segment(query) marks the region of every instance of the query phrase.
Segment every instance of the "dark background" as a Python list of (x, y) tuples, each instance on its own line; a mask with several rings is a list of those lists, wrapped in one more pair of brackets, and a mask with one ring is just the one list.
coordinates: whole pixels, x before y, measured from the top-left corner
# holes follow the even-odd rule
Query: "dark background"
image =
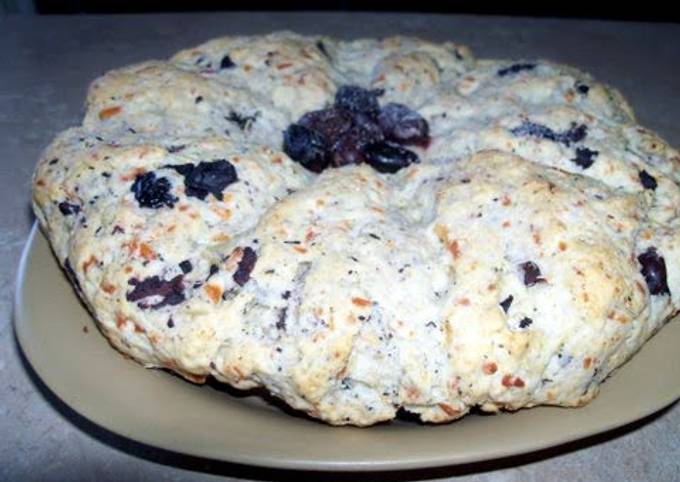
[(371, 0), (344, 0), (318, 1), (295, 0), (283, 1), (259, 0), (189, 0), (184, 2), (152, 0), (34, 0), (36, 13), (48, 14), (103, 13), (131, 13), (154, 12), (263, 10), (280, 11), (308, 10), (325, 11), (382, 11), (487, 14), (550, 17), (587, 18), (626, 20), (680, 22), (680, 8), (673, 8), (674, 2), (667, 2), (665, 6), (654, 2), (608, 2), (609, 6), (596, 5), (596, 1), (586, 5), (568, 0), (548, 0), (538, 3), (521, 3), (514, 1), (499, 2), (489, 1), (450, 1), (416, 0), (387, 2)]

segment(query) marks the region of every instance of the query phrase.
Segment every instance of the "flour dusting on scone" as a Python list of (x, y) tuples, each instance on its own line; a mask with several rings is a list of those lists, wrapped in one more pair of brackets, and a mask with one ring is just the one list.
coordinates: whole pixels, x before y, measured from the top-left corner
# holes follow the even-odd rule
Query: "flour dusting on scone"
[(111, 344), (146, 367), (166, 367), (197, 383), (211, 376), (242, 390), (262, 386), (293, 407), (332, 424), (369, 425), (394, 418), (401, 408), (428, 422), (445, 422), (464, 416), (474, 406), (490, 412), (542, 405), (579, 406), (594, 398), (602, 381), (680, 309), (680, 154), (655, 134), (638, 125), (622, 94), (576, 69), (540, 60), (476, 60), (465, 46), (401, 37), (347, 42), (282, 32), (256, 37), (224, 37), (178, 53), (170, 61), (149, 61), (109, 72), (91, 84), (83, 124), (60, 134), (44, 152), (34, 176), (34, 209), (61, 265)]

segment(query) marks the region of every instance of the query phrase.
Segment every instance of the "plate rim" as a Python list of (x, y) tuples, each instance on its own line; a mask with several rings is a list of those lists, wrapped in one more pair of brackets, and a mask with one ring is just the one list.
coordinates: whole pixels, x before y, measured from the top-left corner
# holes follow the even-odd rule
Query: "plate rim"
[[(31, 343), (27, 333), (27, 316), (24, 310), (26, 279), (29, 262), (35, 248), (38, 233), (44, 237), (53, 262), (57, 262), (46, 234), (42, 231), (36, 219), (31, 228), (20, 257), (15, 283), (13, 306), (13, 327), (19, 349), (30, 369), (48, 391), (71, 410), (91, 423), (118, 436), (164, 451), (205, 459), (261, 468), (308, 471), (328, 471), (353, 472), (411, 470), (451, 466), (458, 466), (522, 455), (557, 447), (600, 434), (604, 434), (654, 415), (680, 399), (680, 389), (673, 395), (660, 398), (651, 410), (638, 409), (631, 411), (629, 415), (597, 427), (554, 437), (547, 443), (538, 441), (505, 447), (461, 459), (454, 454), (436, 454), (432, 456), (405, 460), (394, 459), (368, 460), (322, 460), (301, 455), (295, 458), (276, 456), (269, 454), (256, 455), (238, 454), (231, 456), (227, 452), (215, 450), (210, 453), (194, 450), (190, 447), (179, 448), (145, 435), (141, 432), (133, 433), (129, 430), (110, 424), (84, 403), (66, 393), (50, 378), (32, 355)], [(542, 406), (540, 407), (558, 410), (573, 410), (573, 408)], [(350, 427), (350, 430), (370, 430), (370, 428)], [(69, 420), (67, 421), (84, 431), (82, 427)], [(348, 428), (327, 427), (331, 430)], [(677, 318), (666, 323), (678, 322)], [(435, 429), (444, 427), (435, 426), (430, 428)], [(97, 336), (104, 337), (98, 331)]]

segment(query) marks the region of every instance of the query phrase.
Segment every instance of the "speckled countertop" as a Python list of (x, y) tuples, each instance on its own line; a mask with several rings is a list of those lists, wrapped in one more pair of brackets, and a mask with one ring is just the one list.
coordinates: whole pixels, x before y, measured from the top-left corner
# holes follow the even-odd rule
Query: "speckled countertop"
[(488, 17), (354, 14), (201, 14), (185, 15), (53, 17), (0, 17), (0, 476), (0, 480), (174, 480), (300, 480), (306, 477), (321, 480), (395, 480), (532, 481), (536, 480), (591, 481), (651, 480), (656, 482), (680, 480), (680, 405), (676, 404), (657, 414), (616, 431), (545, 451), (497, 461), (423, 471), (373, 474), (309, 474), (242, 467), (163, 452), (116, 436), (83, 419), (52, 395), (32, 372), (17, 346), (12, 325), (12, 304), (18, 260), (33, 220), (29, 205), (29, 178), (41, 150), (57, 132), (79, 122), (87, 84), (108, 69), (147, 59), (167, 57), (177, 50), (220, 35), (264, 32), (284, 28), (304, 33), (322, 33), (345, 38), (394, 34), (417, 35), (439, 40), (451, 39), (469, 45), (480, 57), (543, 57), (575, 65), (620, 88), (632, 104), (641, 123), (657, 131), (675, 146), (680, 144), (680, 25)]

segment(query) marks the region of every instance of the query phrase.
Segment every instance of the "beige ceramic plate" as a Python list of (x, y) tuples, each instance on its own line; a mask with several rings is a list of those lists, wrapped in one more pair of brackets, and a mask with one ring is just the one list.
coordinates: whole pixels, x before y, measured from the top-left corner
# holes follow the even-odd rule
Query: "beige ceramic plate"
[(98, 331), (58, 267), (45, 239), (34, 227), (23, 257), (18, 284), (16, 306), (16, 332), (23, 351), (39, 376), (66, 403), (89, 419), (112, 431), (140, 442), (183, 453), (241, 463), (264, 466), (309, 469), (350, 470), (400, 469), (466, 463), (526, 452), (551, 446), (614, 428), (655, 412), (680, 397), (680, 324), (676, 319), (644, 346), (643, 350), (609, 380), (593, 403), (581, 409), (538, 408), (494, 416), (472, 415), (445, 426), (424, 426), (407, 422), (398, 422), (366, 429), (333, 427), (284, 413), (255, 397), (235, 397), (208, 387), (197, 386), (163, 372), (145, 370), (113, 350)]

